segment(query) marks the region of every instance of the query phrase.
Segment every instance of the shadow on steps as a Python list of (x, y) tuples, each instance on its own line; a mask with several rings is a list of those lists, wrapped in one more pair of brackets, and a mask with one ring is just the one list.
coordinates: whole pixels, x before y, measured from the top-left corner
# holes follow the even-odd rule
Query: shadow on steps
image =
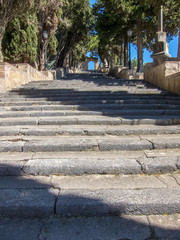
[[(85, 239), (89, 240), (100, 239), (107, 240), (111, 239), (118, 240), (158, 240), (162, 239), (175, 240), (179, 240), (180, 236), (179, 215), (169, 215), (156, 216), (148, 215), (148, 210), (155, 214), (164, 214), (163, 207), (159, 205), (145, 206), (143, 200), (149, 196), (141, 195), (139, 202), (133, 197), (133, 202), (125, 203), (131, 199), (131, 193), (127, 191), (123, 200), (122, 194), (118, 195), (116, 191), (111, 190), (107, 193), (101, 191), (71, 190), (64, 190), (53, 186), (51, 182), (51, 177), (42, 177), (32, 178), (32, 176), (8, 176), (10, 177), (0, 177), (0, 235), (3, 240), (21, 240), (24, 233), (28, 234), (26, 240), (44, 239), (48, 240), (71, 239)], [(9, 166), (4, 163), (0, 168)], [(140, 216), (130, 216), (135, 213)], [(36, 225), (36, 228), (30, 227), (30, 222), (32, 226)], [(175, 207), (180, 210), (179, 204)], [(146, 217), (143, 211), (147, 212)], [(18, 171), (14, 170), (18, 175)]]
[[(172, 125), (180, 124), (180, 97), (159, 89), (157, 89), (152, 85), (141, 80), (122, 80), (111, 78), (107, 78), (101, 75), (103, 74), (92, 73), (92, 74), (68, 74), (65, 79), (52, 82), (48, 84), (43, 82), (26, 85), (22, 88), (11, 91), (12, 96), (19, 96), (20, 98), (27, 98), (26, 100), (38, 101), (36, 103), (41, 100), (46, 101), (49, 109), (55, 110), (55, 107), (58, 111), (58, 105), (60, 106), (64, 105), (64, 112), (67, 105), (70, 105), (72, 110), (85, 111), (93, 111), (99, 114), (113, 118), (117, 117), (122, 119), (122, 124), (130, 124), (128, 125), (141, 124)], [(30, 107), (26, 106), (24, 107), (18, 106), (18, 102), (16, 107), (12, 107), (12, 111), (23, 111), (36, 110), (35, 106)], [(91, 85), (86, 86), (86, 82)], [(46, 111), (46, 106), (42, 108)], [(4, 102), (3, 106), (6, 106)]]

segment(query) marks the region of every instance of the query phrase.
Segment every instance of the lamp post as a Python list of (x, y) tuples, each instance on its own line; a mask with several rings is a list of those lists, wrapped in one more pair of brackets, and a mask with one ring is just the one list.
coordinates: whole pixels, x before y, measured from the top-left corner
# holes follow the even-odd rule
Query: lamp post
[(47, 70), (47, 41), (48, 37), (48, 33), (45, 29), (45, 31), (43, 31), (43, 37), (45, 41), (45, 70)]
[(130, 40), (132, 36), (132, 32), (133, 33), (131, 29), (130, 28), (127, 32), (127, 33), (129, 40), (129, 69), (131, 69), (131, 51)]

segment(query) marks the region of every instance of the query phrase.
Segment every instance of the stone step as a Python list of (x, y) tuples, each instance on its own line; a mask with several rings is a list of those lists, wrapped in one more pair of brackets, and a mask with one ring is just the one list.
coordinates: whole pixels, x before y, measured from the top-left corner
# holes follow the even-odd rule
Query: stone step
[(118, 80), (94, 75), (89, 76), (85, 75), (71, 75), (68, 80), (30, 83), (1, 96), (0, 107), (0, 217), (19, 217), (23, 218), (38, 217), (42, 218), (57, 217), (96, 217), (114, 215), (140, 215), (180, 213), (180, 115), (180, 97), (168, 93), (140, 80)]
[(36, 126), (26, 125), (25, 127), (23, 126), (0, 126), (0, 136), (14, 136), (12, 135), (19, 136), (52, 136), (71, 135), (71, 136), (75, 135), (92, 136), (113, 135), (117, 136), (132, 135), (137, 135), (160, 134), (180, 134), (180, 126), (178, 125), (163, 126), (149, 125), (132, 125), (134, 126), (128, 125), (117, 125), (113, 126), (109, 125), (100, 125), (96, 126), (90, 125), (74, 125), (68, 126), (70, 125), (52, 126), (54, 125)]
[(180, 109), (169, 110), (157, 109), (133, 109), (123, 110), (113, 109), (115, 110), (109, 109), (102, 109), (102, 111), (97, 111), (69, 110), (61, 110), (51, 111), (47, 110), (25, 111), (0, 111), (0, 118), (9, 118), (18, 117), (22, 118), (23, 117), (41, 117), (46, 116), (48, 117), (53, 116), (51, 117), (58, 116), (84, 116), (88, 115), (93, 116), (97, 115), (108, 116), (113, 116), (115, 117), (119, 116), (123, 116), (121, 117), (128, 115), (128, 116), (133, 115), (146, 115), (150, 116), (154, 115), (173, 116), (180, 116)]
[(34, 218), (36, 219), (28, 218), (29, 219), (21, 218), (0, 218), (0, 235), (3, 240), (10, 240), (13, 235), (13, 240), (34, 240), (38, 239), (55, 240), (76, 240), (83, 239), (90, 240), (94, 239), (113, 240), (121, 239), (125, 240), (137, 240), (158, 239), (179, 240), (179, 233), (180, 229), (179, 224), (180, 218), (180, 214), (172, 214), (170, 215), (163, 215), (135, 216), (127, 215), (119, 216), (97, 217), (83, 218), (85, 217), (69, 218), (60, 218), (56, 216), (51, 217), (47, 218)]
[(72, 151), (60, 152), (0, 152), (0, 176), (43, 175), (41, 176), (56, 175), (73, 175), (96, 174), (149, 174), (170, 173), (179, 171), (180, 167), (180, 149), (155, 149), (157, 150), (123, 151), (101, 151), (71, 152)]
[(12, 99), (16, 100), (17, 101), (22, 101), (26, 100), (31, 101), (43, 101), (41, 100), (47, 101), (45, 100), (54, 101), (70, 101), (77, 100), (75, 101), (82, 100), (86, 100), (90, 101), (97, 100), (107, 100), (111, 101), (115, 100), (134, 101), (132, 100), (139, 101), (137, 100), (142, 101), (142, 100), (147, 102), (149, 100), (155, 101), (157, 102), (159, 100), (165, 102), (176, 102), (177, 104), (180, 99), (180, 97), (176, 96), (163, 96), (156, 94), (157, 95), (145, 94), (131, 94), (133, 95), (127, 94), (121, 94), (121, 92), (115, 92), (92, 91), (80, 92), (74, 93), (73, 91), (69, 91), (67, 92), (63, 90), (62, 93), (59, 89), (59, 93), (47, 93), (41, 94), (37, 92), (35, 95), (35, 93), (31, 94), (25, 94), (16, 95), (12, 94), (4, 96), (4, 100), (2, 101), (12, 101)]
[(41, 117), (25, 117), (1, 118), (0, 125), (0, 126), (4, 126), (31, 125), (60, 125), (58, 126), (65, 125), (135, 125), (144, 124), (165, 125), (173, 125), (180, 124), (180, 116), (176, 115), (172, 116), (168, 115), (167, 116), (163, 115), (138, 115), (140, 116), (134, 115), (128, 115), (120, 117), (114, 117), (98, 115), (79, 115), (75, 116), (55, 116), (51, 117), (47, 116)]
[[(139, 99), (129, 100), (116, 100), (118, 99), (114, 100), (114, 105), (118, 105), (118, 106), (121, 110), (121, 108), (132, 109), (136, 107), (139, 109), (149, 109), (153, 108), (158, 109), (179, 109), (180, 107), (179, 101), (175, 101), (159, 100), (143, 100)], [(75, 101), (66, 100), (64, 101), (60, 100), (56, 101), (44, 100), (36, 100), (22, 101), (20, 98), (18, 102), (15, 98), (11, 101), (8, 100), (10, 99), (5, 100), (4, 98), (4, 100), (0, 102), (0, 107), (3, 109), (2, 107), (6, 108), (7, 107), (13, 107), (41, 106), (47, 106), (52, 105), (50, 106), (69, 105), (76, 106)], [(101, 105), (108, 105), (108, 103), (111, 107), (113, 104), (109, 104), (108, 102), (110, 101), (102, 99), (100, 100), (94, 100), (96, 104), (100, 101), (104, 104)], [(80, 105), (87, 105), (91, 106), (93, 104), (84, 104), (84, 100), (81, 99), (79, 106)], [(90, 103), (91, 99), (87, 102)]]
[[(21, 171), (21, 175), (40, 175), (44, 176), (53, 175), (73, 175), (96, 174), (123, 174), (127, 175), (132, 174), (150, 174), (169, 173), (176, 172), (180, 173), (180, 158), (176, 156), (170, 157), (163, 157), (149, 158), (145, 157), (139, 158), (122, 158), (117, 156), (113, 158), (113, 152), (111, 152), (112, 156), (110, 158), (106, 158), (101, 156), (101, 158), (91, 158), (86, 156), (83, 158), (63, 158), (35, 159), (27, 161), (23, 166)], [(17, 168), (15, 172), (13, 168), (9, 168), (5, 165), (1, 175), (4, 176), (8, 175), (8, 171), (10, 175), (13, 175), (13, 171), (14, 172), (17, 173)]]
[(87, 106), (91, 106), (95, 104), (104, 106), (105, 105), (118, 105), (119, 107), (130, 108), (130, 109), (134, 107), (143, 108), (155, 108), (160, 109), (158, 108), (169, 109), (179, 109), (180, 103), (179, 105), (179, 101), (172, 101), (154, 100), (144, 100), (140, 99), (128, 100), (117, 99), (113, 100), (105, 100), (101, 98), (102, 99), (90, 100), (86, 100), (82, 99), (78, 100), (60, 100), (56, 101), (47, 99), (45, 100), (40, 99), (39, 101), (34, 99), (34, 102), (32, 99), (28, 101), (29, 100), (22, 101), (20, 98), (18, 102), (15, 98), (13, 101), (5, 100), (0, 102), (0, 106), (2, 107), (13, 106), (11, 107), (19, 106), (19, 107), (23, 106), (25, 107), (31, 105), (35, 106), (38, 105), (50, 105), (54, 106), (63, 105), (74, 105), (74, 106), (78, 105)]
[[(95, 82), (91, 84), (87, 83), (87, 84), (82, 81), (69, 81), (68, 85), (67, 82), (62, 81), (55, 85), (54, 81), (43, 87), (37, 83), (40, 83), (35, 81), (34, 85), (25, 85), (19, 88), (10, 91), (5, 94), (5, 96), (12, 95), (16, 96), (26, 94), (26, 95), (33, 94), (38, 94), (43, 95), (47, 94), (52, 95), (52, 94), (57, 95), (61, 93), (68, 93), (77, 94), (77, 90), (80, 94), (84, 95), (85, 90), (87, 92), (91, 91), (95, 94), (94, 95), (100, 92), (103, 94), (108, 92), (112, 88), (116, 94), (123, 95), (127, 95), (127, 92), (134, 90), (134, 94), (132, 95), (136, 95), (140, 94), (135, 92), (138, 91), (147, 92), (164, 97), (172, 97), (172, 99), (175, 95), (174, 94), (167, 91), (164, 91), (157, 88), (156, 87), (152, 88), (149, 87), (144, 85), (139, 86), (141, 85), (128, 86), (128, 82), (127, 81), (125, 85), (120, 84), (114, 85), (108, 84), (108, 80), (100, 85), (98, 81), (95, 81)], [(121, 79), (119, 82), (121, 83)]]
[(142, 103), (152, 103), (150, 102), (157, 104), (160, 102), (165, 104), (169, 103), (174, 104), (172, 103), (179, 104), (179, 97), (173, 98), (175, 97), (167, 97), (149, 96), (149, 98), (145, 95), (133, 96), (135, 95), (129, 96), (122, 96), (115, 93), (111, 94), (110, 93), (104, 94), (100, 92), (94, 96), (93, 93), (89, 95), (87, 94), (83, 95), (79, 93), (77, 95), (73, 94), (60, 94), (56, 96), (52, 95), (52, 97), (44, 95), (42, 96), (38, 95), (32, 96), (21, 95), (15, 96), (10, 96), (4, 97), (1, 99), (1, 103), (13, 103), (13, 101), (17, 102), (36, 102), (45, 101), (58, 102), (81, 101), (89, 101), (87, 102), (102, 101), (116, 102), (125, 103)]
[(152, 135), (130, 136), (96, 136), (98, 137), (92, 136), (51, 136), (48, 140), (46, 136), (7, 136), (1, 137), (0, 146), (0, 151), (3, 152), (50, 152), (73, 151), (119, 151), (142, 150), (165, 149), (169, 149), (180, 148), (180, 134), (167, 135), (169, 134), (163, 134), (161, 135)]
[(84, 104), (82, 103), (78, 105), (76, 103), (75, 105), (69, 104), (55, 104), (47, 103), (45, 104), (35, 104), (18, 106), (14, 105), (0, 106), (0, 111), (6, 110), (17, 111), (45, 111), (50, 110), (48, 111), (55, 110), (93, 110), (91, 111), (101, 110), (101, 111), (105, 109), (109, 110), (113, 109), (120, 110), (118, 111), (123, 110), (127, 112), (132, 112), (136, 109), (140, 111), (146, 110), (148, 111), (152, 110), (156, 111), (161, 110), (167, 112), (173, 111), (175, 112), (180, 110), (180, 105), (169, 105), (153, 104), (120, 104)]
[(62, 176), (36, 177), (29, 176), (23, 177), (7, 177), (0, 178), (0, 194), (1, 198), (0, 205), (0, 217), (23, 217), (25, 218), (36, 217), (42, 218), (53, 216), (53, 215), (61, 217), (93, 217), (115, 215), (115, 216), (126, 215), (144, 215), (180, 213), (180, 204), (179, 200), (180, 196), (180, 182), (179, 175), (175, 174), (167, 175), (162, 175), (155, 176), (139, 176), (92, 175), (88, 175), (80, 177), (73, 176), (71, 177)]

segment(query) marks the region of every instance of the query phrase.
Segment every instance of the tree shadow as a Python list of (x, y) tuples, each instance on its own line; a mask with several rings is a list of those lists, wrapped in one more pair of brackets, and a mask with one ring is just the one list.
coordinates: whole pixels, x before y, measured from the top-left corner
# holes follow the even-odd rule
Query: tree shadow
[[(180, 124), (180, 97), (166, 91), (158, 89), (155, 93), (153, 92), (155, 87), (153, 85), (142, 80), (127, 80), (102, 77), (102, 74), (95, 72), (96, 73), (73, 74), (69, 74), (62, 80), (51, 82), (49, 86), (47, 82), (40, 82), (36, 88), (36, 83), (32, 88), (32, 83), (28, 84), (23, 87), (11, 91), (11, 93), (23, 98), (27, 98), (31, 101), (38, 99), (46, 102), (47, 106), (49, 104), (48, 111), (61, 110), (65, 110), (68, 104), (70, 110), (74, 110), (74, 115), (77, 116), (76, 114), (81, 115), (89, 111), (94, 112), (95, 115), (100, 115), (122, 119), (122, 124), (141, 124), (152, 123), (158, 125), (163, 125)], [(11, 110), (16, 111), (20, 110), (23, 111), (29, 111), (36, 108), (35, 106), (17, 106), (15, 107), (11, 107)], [(93, 83), (94, 90), (88, 91), (86, 88), (86, 83)], [(71, 86), (72, 80), (75, 82), (80, 80), (83, 86)], [(61, 87), (61, 81), (65, 82), (68, 88), (63, 88), (63, 84)], [(41, 110), (37, 105), (37, 110), (43, 111), (45, 109), (42, 104)], [(118, 87), (121, 86), (123, 90), (117, 90), (116, 87)], [(128, 87), (130, 89), (134, 87), (134, 91), (128, 91)], [(76, 113), (75, 110), (81, 111), (81, 113)], [(114, 90), (107, 88), (113, 86)], [(2, 106), (7, 106), (4, 102)], [(139, 92), (136, 92), (137, 88)], [(57, 106), (53, 106), (54, 103)], [(58, 117), (57, 112), (56, 115)]]
[[(156, 216), (125, 216), (126, 207), (126, 203), (119, 205), (107, 203), (102, 196), (96, 198), (95, 190), (87, 193), (85, 191), (65, 190), (60, 187), (56, 188), (48, 177), (44, 178), (43, 177), (21, 176), (23, 170), (9, 164), (0, 164), (0, 169), (6, 169), (11, 168), (11, 173), (15, 172), (17, 176), (4, 176), (2, 170), (0, 178), (0, 235), (2, 240), (19, 240), (23, 239), (30, 240), (57, 240), (61, 239), (64, 240), (69, 239), (78, 240), (82, 239), (89, 240), (139, 240), (180, 240), (180, 225), (173, 226), (171, 222), (165, 227), (158, 225), (158, 221), (155, 221)], [(174, 216), (163, 216), (168, 219)], [(178, 218), (176, 222), (178, 225)]]

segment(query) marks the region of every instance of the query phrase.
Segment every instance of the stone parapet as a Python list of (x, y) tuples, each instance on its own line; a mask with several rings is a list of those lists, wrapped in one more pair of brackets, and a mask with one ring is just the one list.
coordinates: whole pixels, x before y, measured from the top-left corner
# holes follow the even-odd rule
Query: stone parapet
[(151, 82), (153, 84), (161, 88), (176, 94), (180, 95), (180, 61), (175, 60), (171, 59), (173, 60), (164, 61), (163, 63), (157, 65), (153, 63), (149, 63), (145, 65), (144, 70), (145, 77), (145, 81)]
[(115, 67), (110, 69), (110, 73), (114, 75), (116, 77), (120, 79), (129, 79), (130, 71), (132, 70), (130, 70), (126, 67), (119, 66), (115, 66)]
[(126, 67), (119, 66), (115, 66), (115, 67), (110, 69), (109, 73), (114, 75), (116, 78), (121, 79), (144, 79), (144, 73), (139, 73), (137, 72), (137, 68), (134, 68), (130, 69)]
[(0, 93), (3, 93), (12, 89), (20, 86), (29, 82), (34, 81), (53, 80), (54, 78), (53, 73), (52, 73), (49, 71), (41, 72), (32, 67), (28, 64), (20, 64), (12, 65), (8, 63), (4, 63), (0, 65)]

